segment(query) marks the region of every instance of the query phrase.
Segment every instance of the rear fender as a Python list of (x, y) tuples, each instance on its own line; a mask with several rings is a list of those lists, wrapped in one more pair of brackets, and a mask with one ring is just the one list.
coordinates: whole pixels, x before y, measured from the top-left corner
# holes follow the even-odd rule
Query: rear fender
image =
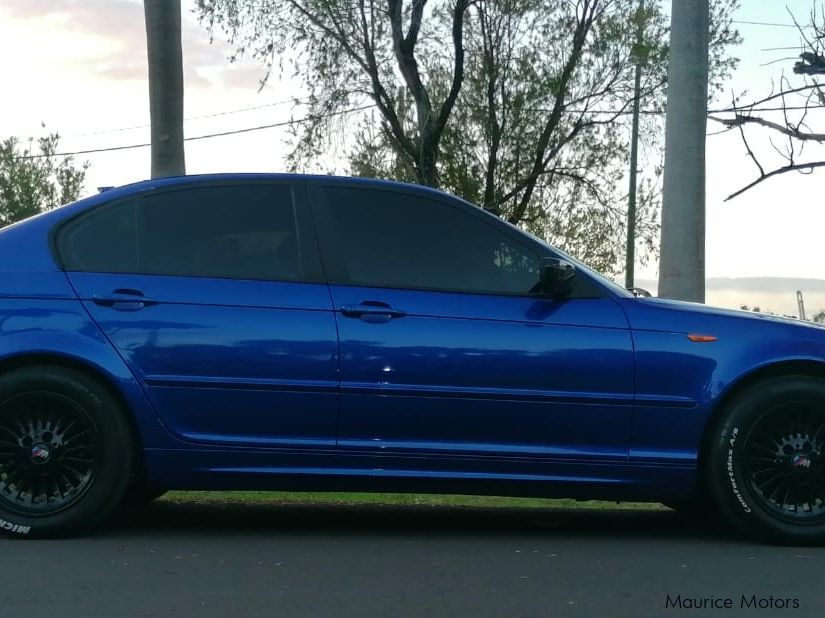
[(8, 371), (20, 366), (52, 362), (59, 365), (72, 366), (91, 374), (108, 384), (124, 402), (138, 432), (138, 438), (144, 448), (180, 448), (182, 443), (171, 435), (163, 426), (142, 388), (124, 362), (77, 300), (22, 299), (0, 298), (0, 371)]

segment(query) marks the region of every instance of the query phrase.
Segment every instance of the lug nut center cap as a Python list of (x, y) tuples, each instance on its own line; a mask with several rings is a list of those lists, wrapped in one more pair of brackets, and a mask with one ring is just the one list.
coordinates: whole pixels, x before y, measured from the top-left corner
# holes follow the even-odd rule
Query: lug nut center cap
[(44, 464), (48, 462), (52, 454), (50, 449), (47, 445), (40, 443), (41, 444), (36, 444), (31, 448), (30, 457), (33, 462), (37, 464)]
[(791, 459), (791, 464), (794, 470), (799, 471), (805, 471), (810, 469), (812, 464), (811, 458), (808, 454), (796, 453)]

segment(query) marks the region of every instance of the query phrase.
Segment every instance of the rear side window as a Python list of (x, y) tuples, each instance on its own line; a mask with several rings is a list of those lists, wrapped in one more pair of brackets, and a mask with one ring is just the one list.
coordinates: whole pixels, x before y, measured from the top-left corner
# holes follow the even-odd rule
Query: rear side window
[(468, 213), (444, 203), (414, 195), (385, 191), (338, 187), (328, 187), (323, 190), (322, 210), (328, 223), (329, 236), (334, 239), (333, 255), (326, 255), (328, 273), (340, 282), (358, 285), (502, 294), (528, 294), (539, 279), (539, 256), (494, 226)]
[(123, 203), (99, 209), (71, 224), (62, 230), (58, 243), (58, 247), (64, 267), (69, 271), (126, 273), (138, 271), (138, 262), (135, 199)]
[(286, 185), (238, 185), (189, 188), (148, 195), (101, 210), (70, 225), (60, 237), (59, 248), (66, 269), (93, 272), (127, 272), (141, 274), (276, 280), (299, 280), (304, 276), (291, 189)]

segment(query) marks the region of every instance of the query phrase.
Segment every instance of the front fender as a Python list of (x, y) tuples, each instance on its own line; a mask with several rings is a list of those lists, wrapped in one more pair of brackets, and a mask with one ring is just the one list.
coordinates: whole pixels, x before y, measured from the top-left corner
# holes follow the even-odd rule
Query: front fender
[[(750, 376), (771, 367), (804, 363), (816, 363), (825, 369), (825, 329), (755, 317), (743, 312), (716, 310), (709, 307), (651, 301), (647, 302), (629, 301), (625, 308), (631, 325), (635, 351), (635, 379), (636, 407), (632, 442), (629, 451), (631, 459), (664, 463), (696, 463), (702, 440), (711, 417), (732, 389)], [(699, 343), (689, 340), (688, 333), (716, 336), (715, 342)]]

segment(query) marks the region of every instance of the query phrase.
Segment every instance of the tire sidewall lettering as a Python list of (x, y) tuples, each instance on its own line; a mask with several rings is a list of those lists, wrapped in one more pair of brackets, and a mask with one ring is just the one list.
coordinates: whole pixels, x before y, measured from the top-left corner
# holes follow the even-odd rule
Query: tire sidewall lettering
[(0, 531), (8, 532), (10, 533), (22, 535), (28, 535), (31, 531), (31, 526), (27, 526), (11, 522), (4, 519), (0, 518)]
[(745, 513), (752, 514), (752, 509), (745, 499), (739, 486), (736, 476), (735, 456), (736, 454), (736, 445), (740, 432), (738, 427), (733, 427), (731, 432), (730, 437), (727, 441), (728, 445), (725, 466), (727, 478), (732, 492), (735, 497), (738, 504)]

